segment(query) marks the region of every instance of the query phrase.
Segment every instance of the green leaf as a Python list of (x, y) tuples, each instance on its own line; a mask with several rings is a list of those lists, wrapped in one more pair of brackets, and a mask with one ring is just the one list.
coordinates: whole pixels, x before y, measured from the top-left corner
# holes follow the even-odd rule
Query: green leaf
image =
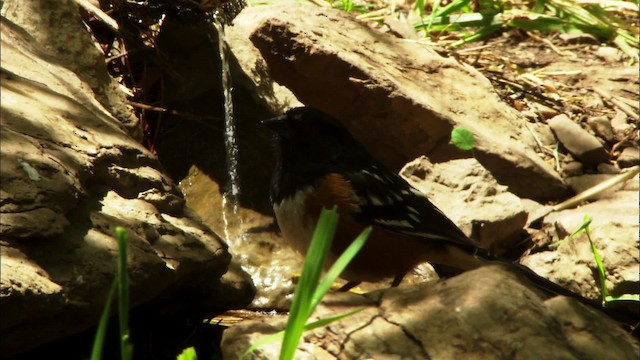
[(334, 322), (353, 315), (365, 309), (366, 308), (362, 307), (340, 314), (339, 314), (325, 318), (320, 319), (316, 321), (310, 323), (305, 326), (305, 331), (310, 330), (324, 326), (328, 325)]
[(583, 222), (580, 227), (569, 236), (570, 239), (582, 231), (584, 231), (588, 239), (594, 258), (598, 272), (598, 274), (602, 297), (602, 305), (605, 307), (609, 297), (607, 293), (606, 282), (606, 278), (605, 269), (602, 260), (596, 247), (591, 238), (590, 233), (590, 225), (592, 222), (592, 217), (588, 215), (584, 215)]
[(413, 9), (418, 11), (419, 16), (422, 18), (424, 17), (425, 5), (425, 1), (423, 0), (417, 0), (414, 5)]
[(454, 145), (459, 149), (467, 151), (472, 149), (474, 145), (474, 135), (468, 129), (457, 127), (452, 130), (451, 135), (451, 140)]
[(482, 28), (478, 31), (470, 35), (466, 36), (462, 39), (452, 43), (450, 46), (455, 48), (464, 44), (478, 40), (485, 37), (502, 28), (502, 22), (497, 24), (493, 24)]
[(434, 7), (435, 16), (446, 16), (454, 12), (459, 11), (463, 11), (465, 12), (469, 10), (469, 6), (470, 0), (454, 0), (444, 7), (439, 9)]
[(311, 313), (320, 302), (337, 278), (346, 268), (351, 261), (357, 254), (364, 245), (372, 230), (372, 228), (368, 227), (356, 238), (334, 263), (327, 273), (322, 281), (318, 286), (313, 296), (310, 311), (311, 309)]
[(246, 358), (250, 354), (259, 348), (265, 345), (282, 339), (284, 335), (284, 330), (268, 336), (262, 337), (254, 342), (255, 343), (245, 351), (240, 358), (241, 360)]
[[(353, 315), (365, 309), (366, 308), (362, 307), (345, 313), (339, 314), (326, 318), (320, 319), (305, 325), (304, 331), (310, 330), (327, 325), (334, 322)], [(257, 349), (265, 345), (279, 340), (283, 338), (284, 330), (262, 338), (256, 341), (241, 357), (242, 360), (248, 355), (253, 352)]]
[(629, 301), (640, 302), (640, 294), (623, 294), (619, 296), (607, 296), (605, 300), (607, 304), (608, 303), (618, 301)]
[(242, 356), (242, 359), (263, 345), (282, 339), (282, 345), (279, 359), (292, 359), (295, 354), (302, 332), (336, 321), (360, 311), (361, 309), (319, 320), (309, 324), (305, 324), (314, 310), (336, 279), (348, 265), (363, 246), (371, 231), (371, 228), (365, 229), (349, 246), (334, 263), (320, 283), (319, 278), (334, 235), (338, 216), (335, 208), (329, 211), (323, 209), (306, 256), (301, 276), (295, 292), (285, 330), (260, 339), (251, 346)]
[(298, 344), (307, 320), (311, 313), (311, 302), (317, 286), (328, 253), (331, 245), (337, 224), (338, 216), (335, 208), (330, 211), (323, 209), (307, 252), (300, 279), (295, 291), (284, 335), (282, 348), (280, 355), (281, 360), (293, 359)]
[(197, 360), (197, 354), (194, 347), (191, 347), (184, 349), (181, 354), (178, 355), (177, 360)]
[(103, 349), (105, 336), (111, 310), (111, 307), (116, 290), (118, 288), (118, 284), (115, 278), (110, 289), (107, 297), (107, 301), (103, 309), (97, 329), (94, 341), (90, 358), (92, 360), (100, 360), (102, 357), (102, 351)]
[(606, 300), (608, 296), (607, 292), (606, 283), (606, 276), (604, 266), (598, 251), (590, 236), (589, 226), (592, 221), (592, 219), (589, 215), (585, 215), (581, 229), (583, 228), (588, 238), (597, 267), (599, 278), (601, 290), (602, 297), (602, 301), (603, 307), (606, 303)]
[(128, 319), (129, 315), (129, 282), (127, 264), (128, 253), (127, 250), (128, 243), (126, 230), (123, 228), (118, 226), (116, 229), (116, 237), (118, 244), (118, 296), (119, 302), (118, 306), (119, 316), (120, 341), (121, 347), (121, 358), (124, 360), (131, 360), (133, 351), (129, 339)]

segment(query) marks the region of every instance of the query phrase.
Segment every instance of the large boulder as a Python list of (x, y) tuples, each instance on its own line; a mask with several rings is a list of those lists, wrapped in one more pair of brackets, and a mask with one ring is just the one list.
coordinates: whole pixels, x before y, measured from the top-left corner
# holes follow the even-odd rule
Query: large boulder
[[(317, 308), (312, 321), (360, 309), (356, 314), (329, 325), (306, 332), (298, 348), (297, 358), (329, 359), (384, 358), (431, 359), (496, 359), (500, 358), (535, 359), (636, 359), (640, 354), (639, 343), (607, 316), (572, 299), (560, 296), (549, 298), (532, 288), (531, 284), (504, 266), (492, 265), (468, 272), (435, 285), (428, 283), (416, 286), (387, 289), (365, 295), (345, 294), (332, 294)], [(222, 347), (225, 360), (239, 359), (248, 348), (267, 336), (283, 329), (286, 323), (284, 318), (272, 318), (246, 322), (232, 327), (223, 334)], [(280, 347), (280, 340), (259, 347), (250, 359), (277, 359)]]
[(116, 272), (117, 245), (114, 235), (116, 226), (124, 227), (128, 232), (129, 266), (132, 306), (146, 304), (161, 296), (163, 301), (185, 305), (178, 310), (198, 314), (211, 313), (235, 304), (250, 302), (250, 284), (235, 282), (228, 288), (221, 276), (226, 272), (230, 259), (226, 244), (189, 210), (180, 191), (163, 171), (158, 159), (133, 138), (139, 136), (137, 123), (116, 83), (107, 72), (102, 53), (85, 30), (75, 3), (69, 0), (56, 2), (38, 1), (6, 1), (1, 11), (2, 51), (1, 91), (2, 121), (0, 228), (1, 264), (0, 305), (2, 309), (0, 328), (0, 352), (5, 356), (81, 331), (97, 323)]
[[(499, 99), (488, 80), (476, 70), (453, 59), (441, 57), (428, 46), (402, 40), (376, 31), (356, 21), (347, 14), (335, 10), (302, 4), (286, 4), (245, 9), (233, 22), (242, 26), (237, 32), (249, 37), (262, 56), (273, 79), (290, 90), (302, 103), (325, 110), (344, 123), (375, 157), (392, 169), (398, 170), (407, 162), (425, 154), (434, 162), (471, 155), (461, 153), (448, 143), (451, 130), (454, 126), (462, 126), (474, 132), (477, 138), (475, 156), (501, 184), (507, 185), (512, 192), (521, 196), (540, 199), (561, 198), (568, 191), (557, 173), (532, 150), (533, 139), (524, 126), (521, 116)], [(247, 75), (260, 74), (265, 69), (254, 69), (263, 62), (248, 61), (244, 64)], [(232, 45), (232, 48), (241, 48), (247, 45)]]

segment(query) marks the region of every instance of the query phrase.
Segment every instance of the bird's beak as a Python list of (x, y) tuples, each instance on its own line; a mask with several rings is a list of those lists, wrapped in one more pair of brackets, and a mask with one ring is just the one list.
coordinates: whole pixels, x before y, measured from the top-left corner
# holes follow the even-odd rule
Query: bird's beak
[(288, 123), (287, 119), (288, 119), (287, 115), (283, 115), (278, 117), (262, 120), (260, 123), (278, 134), (278, 135), (286, 137), (291, 135), (291, 129)]

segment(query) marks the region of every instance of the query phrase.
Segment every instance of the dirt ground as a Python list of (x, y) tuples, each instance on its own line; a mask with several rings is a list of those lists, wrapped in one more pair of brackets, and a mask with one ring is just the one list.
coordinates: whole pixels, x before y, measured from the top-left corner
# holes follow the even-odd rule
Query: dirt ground
[[(618, 104), (638, 115), (638, 67), (625, 58), (621, 51), (610, 45), (600, 43), (590, 35), (536, 34), (512, 29), (485, 41), (467, 44), (455, 51), (452, 55), (478, 69), (488, 78), (505, 101), (528, 118), (531, 123), (544, 122), (555, 115), (564, 113), (587, 129), (586, 121), (591, 118), (605, 116), (611, 121), (622, 109)], [(625, 147), (638, 146), (637, 117), (633, 128), (629, 128), (622, 139), (602, 140), (614, 160)], [(551, 159), (551, 150), (546, 148), (545, 154)], [(612, 102), (607, 97), (615, 98)]]

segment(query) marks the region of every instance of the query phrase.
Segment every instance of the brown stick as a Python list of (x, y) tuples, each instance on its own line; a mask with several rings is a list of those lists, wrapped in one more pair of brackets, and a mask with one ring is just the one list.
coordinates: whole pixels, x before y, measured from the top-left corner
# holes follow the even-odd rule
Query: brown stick
[(116, 21), (101, 10), (89, 2), (85, 0), (75, 0), (76, 3), (88, 12), (104, 23), (114, 31), (119, 33), (119, 27)]
[(638, 114), (626, 104), (622, 102), (616, 98), (605, 91), (599, 88), (594, 88), (594, 91), (603, 98), (603, 99), (622, 111), (637, 122), (640, 118)]

